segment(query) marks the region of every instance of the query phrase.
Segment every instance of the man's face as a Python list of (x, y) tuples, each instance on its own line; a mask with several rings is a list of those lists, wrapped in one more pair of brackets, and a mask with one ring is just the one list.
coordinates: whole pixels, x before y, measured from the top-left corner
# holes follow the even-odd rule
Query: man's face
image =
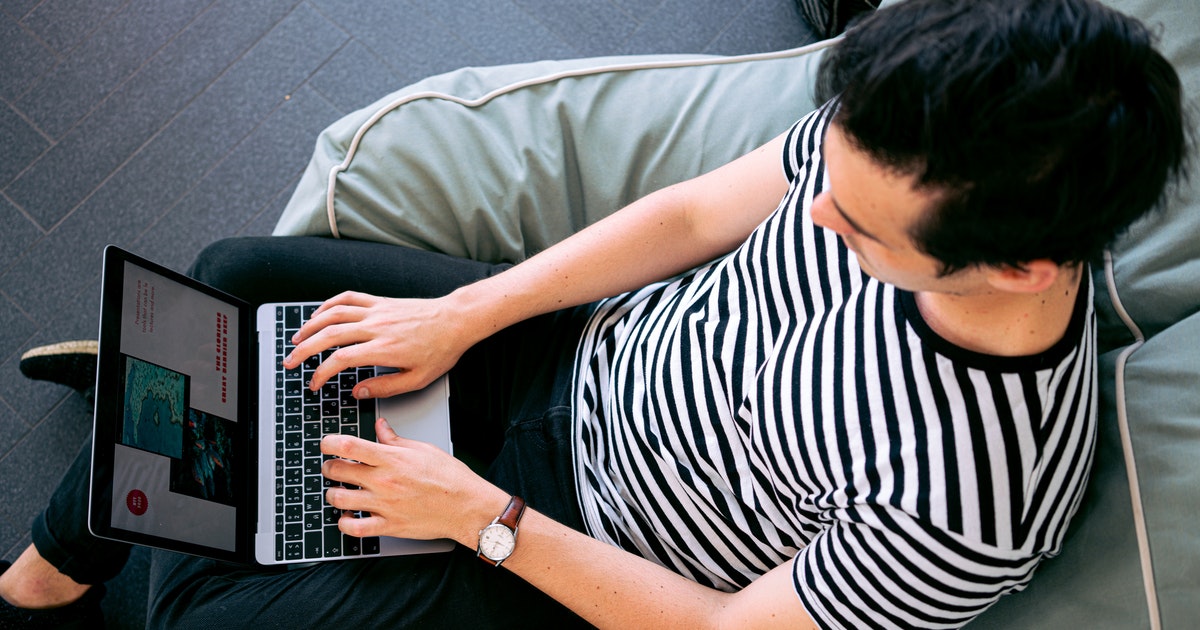
[(833, 124), (828, 129), (823, 146), (827, 179), (824, 191), (814, 200), (811, 212), (814, 223), (837, 233), (849, 249), (856, 254), (860, 267), (872, 277), (910, 291), (928, 291), (957, 294), (968, 294), (984, 289), (978, 269), (965, 269), (946, 276), (940, 276), (940, 265), (937, 260), (919, 250), (910, 234), (910, 228), (934, 206), (936, 195), (933, 191), (914, 188), (915, 176), (899, 174), (880, 165), (848, 140), (838, 125)]

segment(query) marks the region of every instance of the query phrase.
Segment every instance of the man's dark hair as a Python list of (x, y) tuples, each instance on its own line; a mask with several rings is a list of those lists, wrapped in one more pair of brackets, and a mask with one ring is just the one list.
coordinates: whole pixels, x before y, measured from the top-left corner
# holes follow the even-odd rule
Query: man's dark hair
[(1090, 261), (1134, 221), (1161, 202), (1170, 183), (1182, 174), (1188, 144), (1178, 75), (1153, 47), (1155, 36), (1141, 23), (1090, 0), (909, 0), (876, 12), (852, 27), (821, 64), (819, 97), (840, 99), (835, 121), (852, 143), (887, 169), (916, 177), (918, 187), (942, 193), (940, 205), (911, 231), (921, 250), (942, 262), (944, 274), (977, 264), (1015, 267), (1032, 260), (1048, 258), (1060, 264)]

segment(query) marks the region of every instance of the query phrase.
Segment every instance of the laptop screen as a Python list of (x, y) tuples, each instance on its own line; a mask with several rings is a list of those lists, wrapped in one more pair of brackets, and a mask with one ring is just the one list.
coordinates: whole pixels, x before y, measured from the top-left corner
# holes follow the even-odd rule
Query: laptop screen
[(248, 365), (248, 306), (151, 263), (111, 248), (106, 253), (93, 468), (92, 527), (97, 535), (217, 557), (240, 557), (245, 543), (239, 521), (253, 475), (247, 440), (248, 423), (241, 422), (253, 388), (243, 388), (252, 371)]

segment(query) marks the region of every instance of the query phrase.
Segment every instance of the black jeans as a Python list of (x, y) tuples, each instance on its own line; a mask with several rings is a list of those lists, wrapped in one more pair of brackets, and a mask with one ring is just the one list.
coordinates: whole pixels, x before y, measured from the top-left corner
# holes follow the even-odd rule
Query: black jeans
[[(507, 571), (486, 565), (469, 549), (459, 547), (450, 553), (320, 563), (302, 569), (269, 568), (232, 564), (157, 550), (152, 553), (148, 625), (174, 628), (246, 626), (291, 628), (333, 623), (372, 627), (566, 627), (586, 625), (576, 615)], [(491, 463), (487, 478), (506, 491), (522, 496), (532, 508), (582, 532), (572, 465), (570, 394), (574, 351), (588, 310), (582, 307), (535, 318), (500, 332), (468, 351), (450, 374), (452, 434), (456, 450)], [(326, 299), (345, 289), (396, 297), (434, 297), (505, 268), (395, 246), (318, 238), (269, 237), (232, 239), (216, 243), (201, 253), (190, 273), (199, 279), (253, 303)], [(130, 552), (128, 545), (94, 538), (87, 530), (86, 498), (90, 449), (85, 447), (34, 525), (33, 540), (41, 555), (79, 583), (101, 583), (119, 573)]]

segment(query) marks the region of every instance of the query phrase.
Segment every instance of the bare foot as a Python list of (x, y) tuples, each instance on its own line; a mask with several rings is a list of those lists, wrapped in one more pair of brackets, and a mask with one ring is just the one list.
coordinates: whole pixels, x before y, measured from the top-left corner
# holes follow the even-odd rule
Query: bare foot
[(27, 609), (42, 609), (64, 606), (80, 599), (91, 586), (78, 584), (68, 577), (58, 572), (56, 568), (40, 556), (31, 544), (6, 572), (0, 575), (0, 596), (14, 606)]

